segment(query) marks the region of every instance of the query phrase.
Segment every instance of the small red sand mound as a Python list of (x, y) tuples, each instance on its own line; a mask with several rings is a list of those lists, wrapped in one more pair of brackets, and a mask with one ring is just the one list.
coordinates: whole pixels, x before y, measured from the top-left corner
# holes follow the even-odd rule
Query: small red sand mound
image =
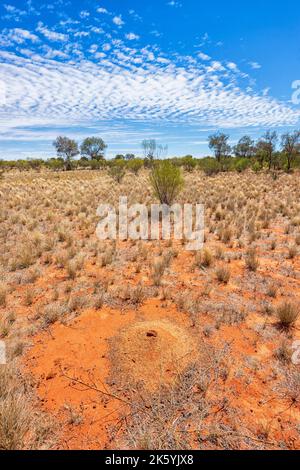
[(153, 321), (144, 321), (136, 323), (123, 330), (113, 341), (113, 351), (114, 359), (113, 363), (118, 365), (118, 373), (126, 380), (129, 378), (134, 381), (144, 381), (145, 385), (151, 390), (161, 383), (169, 382), (192, 361), (195, 355), (196, 349), (194, 339), (189, 335), (185, 329), (166, 320), (155, 320)]

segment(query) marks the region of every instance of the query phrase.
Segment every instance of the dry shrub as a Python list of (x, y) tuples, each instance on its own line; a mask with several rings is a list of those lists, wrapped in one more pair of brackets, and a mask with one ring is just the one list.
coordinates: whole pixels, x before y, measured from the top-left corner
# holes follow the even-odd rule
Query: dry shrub
[(166, 266), (166, 264), (162, 261), (158, 261), (156, 262), (155, 262), (152, 268), (152, 270), (151, 277), (154, 285), (156, 286), (160, 286), (162, 277), (164, 273)]
[(7, 295), (7, 289), (5, 285), (4, 284), (0, 284), (0, 307), (6, 307)]
[(36, 449), (44, 447), (47, 440), (51, 437), (53, 440), (54, 428), (48, 418), (42, 416), (34, 410), (30, 402), (30, 390), (14, 364), (11, 363), (0, 367), (0, 450), (13, 450)]
[(286, 364), (290, 362), (291, 360), (291, 353), (292, 355), (291, 349), (288, 344), (285, 340), (283, 340), (280, 345), (274, 352), (274, 357), (284, 364)]
[[(142, 449), (150, 450), (154, 449), (171, 450), (190, 449), (195, 447), (197, 438), (200, 449), (204, 443), (204, 436), (209, 436), (219, 421), (219, 417), (212, 411), (220, 408), (228, 411), (228, 403), (221, 393), (217, 393), (220, 387), (224, 386), (228, 375), (228, 369), (226, 357), (229, 351), (227, 347), (221, 349), (217, 352), (211, 348), (204, 349), (202, 344), (203, 353), (201, 362), (193, 362), (182, 371), (177, 373), (175, 380), (172, 384), (166, 385), (162, 376), (161, 385), (155, 390), (150, 391), (143, 382), (133, 383), (128, 381), (126, 385), (126, 395), (131, 408), (123, 421), (123, 431), (121, 441), (117, 442), (121, 448)], [(219, 448), (234, 447), (237, 443), (230, 443), (223, 431), (222, 436), (224, 440)], [(113, 439), (118, 437), (119, 427), (111, 429)]]
[(256, 253), (256, 249), (254, 248), (250, 248), (247, 253), (246, 256), (245, 260), (246, 268), (253, 272), (257, 271), (259, 265), (259, 261), (257, 256)]
[(279, 386), (279, 392), (282, 397), (289, 400), (294, 404), (300, 404), (300, 371), (296, 369), (292, 368), (293, 369), (289, 369), (285, 372), (285, 376)]
[(288, 252), (288, 257), (289, 259), (293, 259), (297, 256), (298, 250), (297, 246), (295, 245), (291, 245), (290, 247), (289, 245)]
[(131, 302), (136, 305), (138, 305), (142, 303), (145, 297), (145, 292), (143, 286), (139, 284), (131, 289), (130, 298)]
[(297, 306), (289, 302), (286, 302), (286, 301), (277, 307), (276, 314), (279, 322), (282, 327), (288, 328), (294, 325), (299, 315), (299, 311)]
[(202, 252), (197, 253), (195, 262), (196, 266), (197, 266), (201, 268), (206, 268), (210, 267), (213, 263), (213, 255), (209, 249), (206, 248), (201, 251)]
[(48, 304), (45, 308), (43, 313), (42, 324), (43, 327), (46, 327), (54, 323), (59, 320), (62, 320), (65, 315), (70, 312), (70, 311), (69, 307), (65, 304), (61, 304), (57, 302), (55, 302)]
[(226, 284), (229, 282), (231, 273), (230, 274), (230, 270), (227, 266), (223, 265), (224, 266), (219, 266), (216, 270), (216, 276), (219, 282), (225, 283)]

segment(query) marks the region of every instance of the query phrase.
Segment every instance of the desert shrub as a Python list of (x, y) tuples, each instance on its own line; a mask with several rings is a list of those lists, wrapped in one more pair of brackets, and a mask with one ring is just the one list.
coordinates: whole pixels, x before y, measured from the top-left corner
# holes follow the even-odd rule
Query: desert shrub
[(151, 275), (153, 283), (156, 286), (160, 286), (161, 282), (161, 279), (164, 273), (166, 265), (165, 264), (163, 261), (159, 261), (155, 262), (152, 268), (152, 272)]
[(183, 157), (181, 161), (183, 165), (185, 170), (189, 172), (193, 171), (194, 169), (197, 165), (197, 160), (192, 157), (191, 155), (187, 155), (186, 157)]
[(226, 227), (221, 231), (220, 235), (222, 242), (226, 244), (229, 243), (232, 237), (232, 231), (230, 227)]
[(25, 382), (15, 364), (15, 360), (9, 364), (0, 367), (0, 450), (19, 450), (44, 448), (50, 432), (53, 439), (55, 431), (52, 423), (45, 418), (41, 416), (33, 408), (28, 397), (28, 393), (30, 390), (29, 384)]
[(252, 165), (252, 170), (256, 173), (257, 173), (262, 169), (261, 164), (257, 161), (255, 161)]
[(219, 163), (216, 159), (212, 158), (204, 158), (199, 165), (201, 169), (202, 169), (207, 176), (211, 176), (216, 174), (220, 172), (221, 168)]
[(276, 311), (276, 314), (279, 322), (282, 326), (287, 328), (293, 326), (298, 318), (299, 312), (298, 308), (293, 304), (288, 302), (284, 302), (280, 305), (279, 305)]
[(291, 349), (288, 345), (286, 341), (282, 341), (278, 348), (274, 351), (274, 357), (281, 362), (285, 364), (289, 363), (291, 360)]
[(219, 266), (216, 270), (216, 275), (219, 282), (228, 283), (230, 278), (230, 271), (228, 267), (224, 265), (223, 266)]
[(267, 295), (272, 298), (275, 298), (277, 294), (277, 286), (274, 284), (270, 284), (267, 289)]
[(26, 289), (24, 299), (24, 304), (25, 306), (29, 306), (32, 305), (34, 299), (35, 293), (35, 291), (31, 289)]
[(32, 419), (32, 412), (29, 407), (23, 394), (14, 393), (16, 394), (10, 394), (4, 399), (0, 399), (0, 450), (19, 450), (23, 448), (26, 434), (30, 427), (30, 423)]
[(150, 176), (150, 182), (153, 188), (154, 192), (156, 196), (159, 200), (161, 204), (165, 204), (170, 205), (174, 200), (181, 190), (183, 186), (183, 180), (180, 169), (168, 161), (162, 161), (157, 163), (152, 170)]
[(133, 304), (137, 305), (142, 303), (145, 297), (145, 294), (144, 289), (142, 285), (138, 284), (138, 285), (132, 288), (130, 294), (130, 299)]
[(96, 296), (94, 300), (94, 307), (96, 310), (100, 310), (102, 308), (104, 301), (104, 297), (103, 293), (96, 295)]
[(288, 252), (288, 257), (289, 259), (293, 259), (297, 256), (298, 250), (296, 245), (291, 245), (290, 247), (289, 245)]
[(200, 268), (204, 267), (207, 268), (211, 266), (213, 262), (213, 256), (210, 250), (206, 248), (207, 249), (204, 249), (196, 255), (196, 260), (195, 262), (196, 266), (200, 267)]
[(44, 310), (43, 314), (43, 318), (42, 321), (43, 327), (46, 327), (54, 323), (59, 320), (62, 320), (63, 318), (70, 310), (68, 306), (64, 304), (59, 304), (58, 302), (54, 302), (52, 303), (47, 305)]
[(137, 175), (143, 166), (143, 160), (138, 158), (128, 161), (127, 166), (128, 169), (136, 175)]
[(258, 269), (259, 263), (259, 261), (257, 257), (255, 248), (250, 248), (247, 252), (245, 260), (246, 267), (251, 271), (255, 271), (254, 272)]
[(279, 391), (281, 396), (286, 399), (289, 399), (293, 404), (297, 403), (298, 405), (300, 402), (300, 374), (299, 370), (291, 369), (293, 370), (286, 370), (285, 377), (281, 383), (279, 387)]
[(126, 163), (123, 161), (125, 160), (115, 160), (112, 164), (109, 170), (109, 173), (112, 178), (118, 183), (120, 183), (122, 180), (125, 174), (125, 169)]
[(6, 305), (7, 294), (7, 290), (5, 286), (1, 284), (0, 285), (0, 307), (5, 307)]
[(240, 173), (246, 170), (251, 164), (249, 160), (250, 159), (245, 158), (241, 158), (239, 159), (234, 161), (234, 169), (238, 172)]

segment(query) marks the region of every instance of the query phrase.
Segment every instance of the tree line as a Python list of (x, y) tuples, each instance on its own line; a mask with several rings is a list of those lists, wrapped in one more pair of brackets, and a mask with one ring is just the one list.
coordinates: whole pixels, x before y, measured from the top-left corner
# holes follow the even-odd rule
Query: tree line
[[(250, 137), (246, 135), (242, 137), (236, 145), (232, 147), (228, 144), (229, 136), (219, 132), (209, 136), (209, 148), (213, 150), (217, 161), (222, 165), (222, 161), (227, 158), (231, 157), (232, 153), (238, 158), (246, 160), (255, 158), (258, 165), (262, 168), (266, 162), (269, 170), (272, 168), (279, 169), (283, 157), (285, 160), (286, 168), (289, 172), (293, 163), (300, 154), (300, 130), (295, 131), (284, 134), (280, 137), (276, 131), (268, 131), (256, 142)], [(277, 144), (280, 139), (280, 150), (277, 151)]]
[[(294, 168), (300, 168), (300, 131), (296, 130), (280, 135), (275, 131), (267, 131), (262, 137), (255, 141), (248, 135), (241, 137), (237, 144), (233, 146), (229, 145), (230, 136), (221, 131), (209, 136), (208, 141), (209, 148), (213, 151), (215, 157), (195, 158), (191, 155), (177, 158), (167, 158), (176, 166), (182, 167), (188, 171), (192, 171), (195, 167), (210, 175), (222, 171), (243, 171), (251, 167), (255, 172), (263, 169), (274, 170), (283, 170), (290, 171)], [(154, 160), (166, 159), (168, 147), (159, 144), (153, 139), (145, 140), (140, 144), (144, 155), (137, 158), (133, 153), (119, 154), (111, 159), (105, 159), (106, 143), (100, 137), (87, 137), (80, 145), (74, 140), (64, 136), (60, 136), (52, 143), (58, 156), (48, 159), (36, 159), (9, 161), (0, 161), (0, 169), (16, 169), (23, 170), (47, 168), (51, 170), (68, 170), (85, 168), (95, 170), (107, 167), (113, 176), (117, 179), (121, 179), (125, 171), (129, 170), (137, 174), (142, 167), (151, 167)]]

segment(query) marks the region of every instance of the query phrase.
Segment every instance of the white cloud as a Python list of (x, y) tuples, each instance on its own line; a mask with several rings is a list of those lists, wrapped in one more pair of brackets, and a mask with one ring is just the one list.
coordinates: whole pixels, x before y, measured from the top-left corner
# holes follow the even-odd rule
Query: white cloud
[(259, 63), (255, 62), (249, 62), (250, 67), (253, 69), (260, 69), (262, 67)]
[(178, 8), (182, 7), (182, 4), (180, 2), (173, 0), (170, 1), (166, 4), (172, 7)]
[(62, 51), (54, 49), (48, 47), (48, 48), (45, 49), (46, 51), (45, 57), (48, 59), (54, 59), (58, 58), (63, 59), (68, 59), (69, 56), (65, 53)]
[(102, 49), (105, 51), (109, 51), (111, 49), (111, 45), (109, 43), (105, 43), (104, 45), (103, 43)]
[(8, 37), (15, 42), (21, 44), (25, 42), (27, 40), (29, 40), (33, 42), (38, 42), (39, 38), (34, 34), (27, 30), (19, 28), (15, 28), (10, 30), (7, 32)]
[(210, 67), (207, 69), (211, 72), (212, 71), (224, 71), (225, 69), (223, 65), (218, 61), (212, 61)]
[(52, 41), (60, 42), (64, 42), (68, 40), (68, 35), (67, 35), (50, 30), (45, 26), (44, 26), (42, 22), (39, 22), (36, 31), (40, 32), (42, 34), (48, 39)]
[(233, 71), (238, 71), (238, 69), (237, 64), (236, 64), (233, 62), (228, 62), (227, 65), (228, 68)]
[(82, 19), (86, 18), (90, 16), (90, 13), (88, 11), (84, 10), (80, 12), (80, 16)]
[(92, 44), (89, 49), (90, 54), (91, 53), (95, 53), (97, 51), (98, 47), (98, 45), (96, 44)]
[(108, 13), (107, 9), (103, 8), (104, 7), (99, 7), (97, 10), (98, 13), (107, 14)]
[(19, 9), (12, 5), (8, 4), (4, 4), (3, 6), (6, 11), (13, 16), (17, 17), (20, 16), (26, 15), (26, 11), (22, 10)]
[(86, 31), (78, 31), (74, 33), (74, 37), (85, 37), (89, 36), (90, 33)]
[[(18, 120), (38, 125), (43, 118), (53, 125), (60, 121), (66, 121), (70, 124), (78, 122), (99, 122), (111, 119), (122, 119), (151, 122), (180, 123), (202, 126), (211, 126), (227, 128), (280, 126), (296, 124), (300, 118), (300, 111), (278, 101), (266, 94), (243, 90), (233, 80), (237, 73), (225, 67), (219, 62), (213, 61), (205, 66), (187, 62), (181, 67), (172, 61), (155, 55), (148, 47), (140, 51), (123, 47), (120, 41), (108, 57), (104, 52), (97, 52), (94, 56), (100, 62), (83, 61), (59, 62), (61, 51), (48, 50), (47, 54), (51, 59), (46, 59), (44, 54), (39, 56), (31, 51), (27, 51), (27, 58), (0, 50), (0, 75), (7, 85), (7, 105), (0, 108), (0, 121), (5, 123), (3, 132), (14, 132), (15, 124)], [(107, 50), (111, 47), (109, 43), (104, 49)]]
[(93, 26), (91, 29), (92, 32), (96, 34), (104, 34), (104, 30), (101, 28)]
[(123, 20), (122, 19), (121, 15), (117, 16), (115, 16), (112, 21), (114, 21), (112, 22), (118, 26), (121, 26), (125, 24)]
[(198, 52), (198, 57), (202, 60), (207, 61), (211, 59), (212, 58), (208, 55), (202, 52), (200, 52), (199, 54)]
[(96, 53), (95, 56), (96, 59), (101, 59), (107, 56), (106, 55), (106, 54), (102, 52), (103, 53)]
[(134, 33), (129, 33), (125, 35), (126, 39), (131, 40), (135, 40), (139, 39), (139, 35), (137, 35)]

